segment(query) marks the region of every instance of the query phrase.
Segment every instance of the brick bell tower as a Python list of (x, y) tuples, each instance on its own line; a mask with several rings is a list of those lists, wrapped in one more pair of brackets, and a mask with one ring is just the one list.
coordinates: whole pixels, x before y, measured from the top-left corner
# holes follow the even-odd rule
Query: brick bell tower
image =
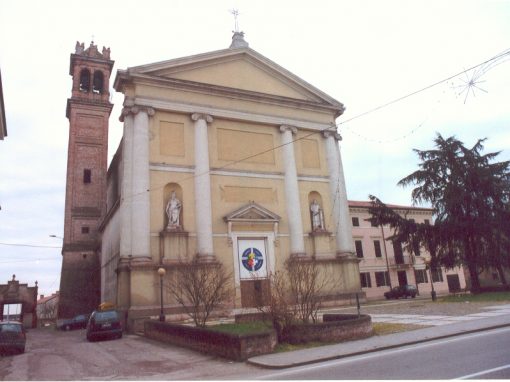
[(92, 312), (100, 302), (100, 259), (98, 251), (98, 229), (100, 222), (106, 211), (106, 189), (108, 134), (108, 121), (113, 106), (109, 101), (109, 81), (114, 62), (110, 58), (110, 49), (103, 48), (100, 53), (92, 41), (86, 50), (83, 43), (77, 42), (74, 54), (70, 56), (70, 74), (72, 78), (72, 95), (67, 101), (66, 116), (69, 120), (69, 135), (64, 230), (58, 318), (69, 318), (79, 314)]

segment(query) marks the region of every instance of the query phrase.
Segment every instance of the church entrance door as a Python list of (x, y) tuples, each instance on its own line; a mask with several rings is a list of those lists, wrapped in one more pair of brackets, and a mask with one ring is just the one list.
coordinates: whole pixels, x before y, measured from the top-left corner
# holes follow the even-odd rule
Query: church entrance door
[(240, 281), (241, 305), (244, 308), (248, 308), (267, 305), (270, 289), (270, 284), (268, 276), (268, 265), (269, 261), (267, 253), (267, 242), (266, 238), (242, 237), (237, 238), (237, 247), (238, 269)]

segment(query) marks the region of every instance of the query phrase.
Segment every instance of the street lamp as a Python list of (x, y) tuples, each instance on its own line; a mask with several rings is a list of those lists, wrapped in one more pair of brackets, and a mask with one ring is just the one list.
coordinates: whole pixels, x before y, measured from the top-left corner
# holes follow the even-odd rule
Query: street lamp
[(163, 279), (166, 273), (166, 270), (162, 267), (160, 267), (157, 271), (157, 272), (160, 277), (160, 311), (159, 320), (160, 322), (164, 322), (165, 320), (165, 316), (163, 310)]
[(63, 240), (63, 237), (62, 237), (56, 235), (53, 234), (49, 235), (49, 237), (61, 239)]

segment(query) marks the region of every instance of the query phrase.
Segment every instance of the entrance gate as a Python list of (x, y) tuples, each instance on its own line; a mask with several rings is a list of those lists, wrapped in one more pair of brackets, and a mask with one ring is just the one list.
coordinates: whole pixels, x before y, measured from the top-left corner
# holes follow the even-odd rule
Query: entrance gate
[(28, 284), (20, 284), (19, 281), (15, 280), (15, 275), (13, 275), (12, 280), (6, 284), (0, 285), (0, 321), (8, 318), (4, 316), (4, 305), (7, 309), (7, 305), (21, 305), (20, 313), (16, 312), (16, 314), (13, 318), (23, 323), (24, 327), (29, 328), (37, 328), (37, 316), (36, 312), (37, 304), (38, 289), (36, 280), (34, 287), (28, 287)]

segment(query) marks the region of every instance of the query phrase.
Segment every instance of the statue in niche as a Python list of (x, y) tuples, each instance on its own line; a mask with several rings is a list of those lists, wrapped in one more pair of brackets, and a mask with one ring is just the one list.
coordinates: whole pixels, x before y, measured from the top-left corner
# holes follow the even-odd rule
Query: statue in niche
[(314, 231), (319, 230), (323, 230), (325, 229), (324, 224), (324, 220), (323, 211), (316, 199), (314, 199), (310, 206), (310, 209), (312, 221), (312, 230)]
[(166, 213), (168, 218), (168, 222), (167, 229), (171, 230), (180, 229), (180, 213), (182, 204), (180, 200), (176, 196), (175, 191), (172, 191), (170, 200), (168, 202), (166, 208)]

